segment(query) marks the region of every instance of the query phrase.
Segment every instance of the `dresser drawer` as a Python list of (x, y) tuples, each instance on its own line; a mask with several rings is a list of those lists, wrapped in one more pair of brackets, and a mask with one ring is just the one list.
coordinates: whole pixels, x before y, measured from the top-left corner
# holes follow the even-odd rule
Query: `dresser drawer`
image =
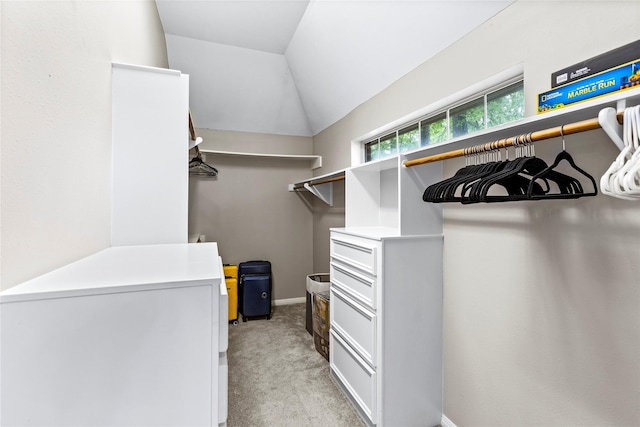
[(374, 368), (376, 367), (376, 315), (350, 298), (336, 286), (331, 286), (331, 299), (330, 310), (331, 328), (337, 332), (359, 355)]
[(346, 238), (332, 233), (330, 247), (331, 257), (351, 265), (372, 275), (376, 275), (376, 258), (378, 247), (375, 242), (362, 239), (352, 238)]
[(369, 419), (372, 424), (376, 424), (376, 372), (350, 348), (342, 338), (333, 331), (331, 331), (330, 338), (330, 362), (332, 371), (342, 384), (363, 412)]
[(375, 287), (376, 281), (376, 277), (370, 277), (351, 268), (347, 265), (333, 260), (330, 264), (330, 279), (332, 283), (345, 291), (351, 296), (358, 301), (374, 310), (376, 309)]

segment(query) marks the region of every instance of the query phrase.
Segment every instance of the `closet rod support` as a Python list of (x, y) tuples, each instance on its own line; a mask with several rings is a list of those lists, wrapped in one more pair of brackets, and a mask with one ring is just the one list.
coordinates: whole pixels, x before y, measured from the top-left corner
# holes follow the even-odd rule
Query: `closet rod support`
[(308, 183), (303, 184), (304, 189), (305, 189), (317, 197), (329, 206), (333, 206), (333, 186), (331, 182), (318, 185), (313, 185), (313, 186)]
[(189, 142), (189, 150), (193, 149), (195, 147), (200, 144), (203, 140), (201, 137), (197, 137), (194, 139), (190, 139)]

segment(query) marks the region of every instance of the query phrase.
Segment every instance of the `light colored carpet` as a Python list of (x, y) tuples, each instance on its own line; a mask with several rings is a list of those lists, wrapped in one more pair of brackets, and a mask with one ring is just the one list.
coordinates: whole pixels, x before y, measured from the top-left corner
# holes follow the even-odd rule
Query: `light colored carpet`
[(228, 352), (229, 374), (229, 402), (228, 427), (316, 427), (336, 426), (361, 427), (365, 425), (330, 376), (329, 364), (315, 349), (312, 336), (305, 330), (305, 303), (272, 307), (272, 319), (250, 320), (243, 323), (240, 317), (238, 325), (229, 325), (229, 348)]

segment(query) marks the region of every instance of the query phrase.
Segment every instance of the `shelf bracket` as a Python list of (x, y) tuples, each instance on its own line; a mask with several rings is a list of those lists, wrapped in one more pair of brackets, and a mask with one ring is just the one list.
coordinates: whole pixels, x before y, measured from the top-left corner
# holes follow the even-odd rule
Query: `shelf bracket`
[(598, 115), (598, 120), (601, 127), (617, 147), (621, 150), (623, 150), (625, 146), (622, 136), (623, 132), (622, 127), (618, 122), (617, 117), (617, 110), (611, 107), (601, 109)]
[(333, 187), (332, 183), (328, 183), (316, 185), (312, 186), (307, 183), (304, 183), (304, 188), (313, 194), (324, 202), (330, 206), (333, 206)]

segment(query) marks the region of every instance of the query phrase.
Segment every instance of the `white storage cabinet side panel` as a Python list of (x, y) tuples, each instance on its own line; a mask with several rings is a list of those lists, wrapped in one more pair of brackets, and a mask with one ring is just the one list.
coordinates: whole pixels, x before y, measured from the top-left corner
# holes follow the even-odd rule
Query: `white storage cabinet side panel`
[(172, 243), (187, 243), (188, 209), (188, 96), (189, 76), (176, 71), (113, 64), (112, 77), (112, 246)]
[(399, 180), (397, 168), (380, 171), (380, 184), (379, 225), (383, 227), (398, 228), (399, 224), (399, 193), (398, 184)]
[(218, 384), (217, 355), (211, 354), (217, 343), (217, 315), (211, 312), (218, 299), (213, 292), (217, 287), (202, 285), (166, 289), (4, 303), (1, 307), (2, 357), (0, 369), (1, 425), (14, 427), (23, 425), (76, 426), (84, 425), (209, 426), (213, 415), (217, 418), (217, 394), (211, 384)]
[(400, 231), (401, 235), (423, 235), (442, 234), (442, 205), (434, 203), (425, 203), (422, 199), (421, 195), (428, 186), (442, 180), (442, 162), (436, 162), (418, 167), (400, 167), (399, 201)]
[(345, 171), (345, 223), (346, 227), (355, 227), (380, 226), (380, 180), (378, 171), (359, 170), (355, 171), (349, 169)]
[(384, 258), (381, 305), (382, 319), (380, 326), (383, 343), (381, 357), (383, 365), (379, 372), (382, 389), (381, 400), (382, 415), (381, 424), (386, 426), (401, 425), (439, 425), (442, 414), (442, 282), (442, 259), (443, 239), (442, 235), (384, 239)]
[[(218, 424), (226, 425), (226, 421), (228, 416), (228, 361), (227, 357), (228, 343), (228, 292), (225, 280), (221, 280), (219, 287), (218, 316), (219, 324), (218, 350), (218, 386), (217, 390), (218, 396), (217, 400), (218, 404)], [(219, 268), (222, 273), (224, 269), (221, 256), (219, 257)]]

